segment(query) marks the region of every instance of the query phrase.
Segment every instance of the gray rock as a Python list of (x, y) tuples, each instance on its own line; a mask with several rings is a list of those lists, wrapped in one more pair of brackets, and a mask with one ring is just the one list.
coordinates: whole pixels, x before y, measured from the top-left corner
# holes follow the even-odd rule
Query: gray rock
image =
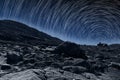
[(61, 78), (63, 78), (63, 80), (65, 79), (66, 80), (79, 80), (77, 79), (82, 80), (88, 80), (88, 79), (81, 75), (80, 75), (66, 71), (64, 71), (59, 69), (55, 69), (53, 68), (49, 67), (45, 69), (46, 73), (45, 75), (47, 76), (48, 80), (55, 80)]
[(83, 74), (87, 79), (92, 80), (102, 80), (100, 79), (95, 75), (91, 73), (83, 73)]
[(88, 79), (81, 75), (76, 74), (66, 71), (64, 71), (62, 70), (49, 67), (50, 68), (43, 69), (45, 70), (36, 69), (32, 69), (19, 72), (7, 74), (1, 77), (0, 80), (88, 80)]
[(0, 80), (46, 80), (44, 74), (44, 72), (38, 69), (30, 69), (32, 70), (21, 71), (23, 72), (11, 73), (6, 75), (0, 78)]
[(23, 59), (22, 55), (18, 53), (13, 51), (9, 51), (9, 53), (7, 53), (7, 64), (16, 64), (21, 61), (23, 60)]
[(0, 65), (5, 64), (6, 64), (6, 58), (2, 56), (0, 58)]
[(84, 50), (80, 48), (80, 46), (74, 43), (69, 42), (65, 42), (63, 43), (56, 48), (53, 52), (53, 53), (63, 55), (61, 56), (68, 57), (79, 58), (88, 59), (87, 54), (86, 56), (86, 51), (84, 51)]
[(112, 62), (111, 63), (109, 66), (110, 66), (119, 70), (120, 70), (120, 63)]
[(12, 68), (13, 67), (8, 64), (4, 64), (2, 65), (1, 66), (1, 70), (11, 70)]
[(63, 70), (73, 72), (71, 73), (75, 73), (79, 74), (87, 71), (88, 70), (84, 67), (78, 66), (65, 66), (64, 65)]

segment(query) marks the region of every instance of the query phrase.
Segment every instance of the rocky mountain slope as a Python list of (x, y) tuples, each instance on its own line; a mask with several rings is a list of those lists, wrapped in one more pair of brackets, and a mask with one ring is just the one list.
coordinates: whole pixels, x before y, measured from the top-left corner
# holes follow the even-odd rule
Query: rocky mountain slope
[[(118, 44), (110, 45), (99, 43), (99, 44), (95, 46), (89, 45), (78, 45), (74, 43), (68, 42), (64, 42), (58, 39), (51, 37), (44, 33), (40, 32), (25, 25), (17, 22), (11, 21), (0, 21), (0, 35), (2, 35), (0, 38), (1, 39), (0, 44), (0, 80), (120, 80), (120, 45)], [(37, 44), (33, 42), (36, 40)]]
[(0, 23), (0, 40), (7, 41), (13, 41), (23, 43), (35, 45), (36, 44), (44, 44), (48, 43), (46, 44), (56, 45), (62, 42), (62, 41), (56, 38), (50, 36), (44, 33), (32, 28), (27, 26), (27, 25), (17, 22), (8, 20), (1, 20)]

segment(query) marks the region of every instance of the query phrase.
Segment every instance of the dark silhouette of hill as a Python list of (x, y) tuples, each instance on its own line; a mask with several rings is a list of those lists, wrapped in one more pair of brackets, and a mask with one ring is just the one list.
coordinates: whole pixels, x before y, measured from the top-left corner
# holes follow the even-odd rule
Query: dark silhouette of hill
[(51, 36), (37, 30), (26, 25), (15, 21), (7, 20), (1, 20), (0, 23), (0, 40), (7, 41), (13, 41), (22, 43), (35, 44), (44, 44), (53, 45), (51, 44), (55, 45), (60, 44), (62, 41), (59, 39), (52, 37)]

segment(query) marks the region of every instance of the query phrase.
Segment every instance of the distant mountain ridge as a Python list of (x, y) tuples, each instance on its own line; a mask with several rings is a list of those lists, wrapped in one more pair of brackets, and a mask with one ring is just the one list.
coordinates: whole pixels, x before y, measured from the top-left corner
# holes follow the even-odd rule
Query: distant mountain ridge
[(49, 35), (39, 31), (24, 24), (19, 22), (8, 20), (0, 20), (0, 40), (7, 41), (12, 41), (25, 43), (32, 44), (42, 44), (55, 45), (59, 44), (63, 41), (54, 37), (52, 37)]

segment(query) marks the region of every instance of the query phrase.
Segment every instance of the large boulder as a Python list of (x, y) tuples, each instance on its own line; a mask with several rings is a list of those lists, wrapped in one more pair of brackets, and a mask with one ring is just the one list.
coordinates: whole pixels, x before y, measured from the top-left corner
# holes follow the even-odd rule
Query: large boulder
[(67, 57), (80, 58), (87, 59), (87, 57), (84, 50), (81, 49), (80, 46), (74, 43), (69, 42), (65, 42), (61, 44), (53, 51), (53, 53), (63, 55), (61, 56)]
[(9, 51), (9, 54), (8, 52), (6, 58), (7, 56), (7, 64), (16, 64), (21, 61), (23, 60), (23, 56), (19, 53), (13, 51)]

